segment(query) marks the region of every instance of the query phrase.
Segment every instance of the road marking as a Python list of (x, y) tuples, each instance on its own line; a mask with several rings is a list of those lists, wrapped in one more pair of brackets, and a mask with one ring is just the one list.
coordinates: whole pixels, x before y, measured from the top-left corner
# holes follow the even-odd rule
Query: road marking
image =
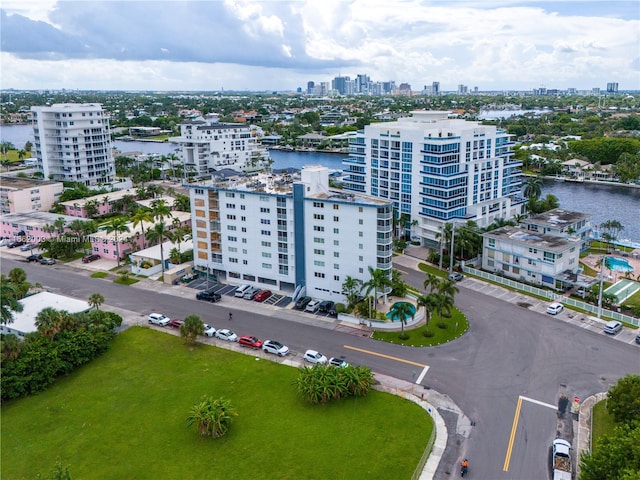
[(347, 349), (353, 350), (381, 357), (393, 360), (400, 362), (409, 364), (421, 367), (425, 367), (428, 368), (426, 365), (408, 360), (388, 355), (384, 354), (355, 347), (344, 345), (343, 347)]
[(425, 366), (415, 383), (420, 385), (424, 377), (428, 371), (430, 367), (429, 366)]
[(521, 399), (532, 403), (550, 408), (556, 411), (558, 407), (541, 401), (526, 397), (522, 396), (520, 396)]
[(401, 273), (406, 274), (407, 274), (407, 271), (402, 270), (396, 267), (394, 267), (394, 269)]
[(516, 407), (512, 428), (508, 445), (505, 459), (503, 467), (503, 471), (507, 472), (509, 468), (510, 459), (512, 452), (513, 445), (518, 424), (520, 411), (522, 404), (522, 397), (519, 395)]

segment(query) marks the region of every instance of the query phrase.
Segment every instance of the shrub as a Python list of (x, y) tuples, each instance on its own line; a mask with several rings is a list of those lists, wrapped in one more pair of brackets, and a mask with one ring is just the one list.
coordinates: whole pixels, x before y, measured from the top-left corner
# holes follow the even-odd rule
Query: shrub
[(448, 324), (442, 321), (441, 321), (437, 323), (437, 327), (443, 330), (448, 328)]
[(430, 338), (435, 336), (435, 332), (428, 330), (426, 330), (422, 332), (422, 335), (425, 337)]
[(346, 311), (346, 306), (342, 303), (336, 303), (335, 305), (335, 309), (337, 313), (345, 313)]
[(303, 367), (298, 378), (294, 379), (293, 383), (296, 387), (299, 395), (303, 397), (308, 403), (317, 404), (324, 404), (332, 400), (348, 396), (363, 396), (367, 394), (375, 383), (373, 374), (369, 368), (360, 366), (349, 366), (342, 368), (326, 365), (316, 365), (312, 367)]

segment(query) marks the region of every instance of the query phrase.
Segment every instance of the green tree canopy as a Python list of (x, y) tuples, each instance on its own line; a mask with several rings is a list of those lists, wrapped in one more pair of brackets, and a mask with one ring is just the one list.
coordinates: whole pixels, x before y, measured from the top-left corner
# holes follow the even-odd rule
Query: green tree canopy
[(192, 314), (184, 318), (184, 323), (180, 327), (180, 332), (181, 336), (185, 339), (186, 344), (193, 345), (198, 335), (203, 335), (204, 331), (204, 323), (198, 315)]
[(616, 384), (609, 389), (607, 404), (607, 410), (614, 418), (617, 423), (625, 423), (640, 422), (640, 375), (627, 375), (619, 380)]

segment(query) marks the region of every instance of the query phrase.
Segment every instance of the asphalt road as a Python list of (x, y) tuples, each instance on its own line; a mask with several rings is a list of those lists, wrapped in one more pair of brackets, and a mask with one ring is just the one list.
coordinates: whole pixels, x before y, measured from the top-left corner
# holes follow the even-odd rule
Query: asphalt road
[[(449, 478), (449, 472), (457, 476), (457, 464), (463, 455), (470, 460), (470, 478), (536, 480), (548, 478), (548, 447), (556, 436), (558, 426), (556, 408), (561, 394), (585, 398), (593, 393), (603, 391), (626, 373), (640, 373), (640, 348), (564, 322), (552, 317), (478, 293), (461, 285), (455, 304), (468, 316), (471, 330), (460, 338), (445, 345), (429, 348), (414, 348), (380, 342), (364, 337), (354, 329), (337, 329), (337, 322), (315, 321), (306, 315), (298, 322), (290, 310), (256, 306), (253, 312), (232, 308), (241, 304), (225, 296), (218, 305), (137, 288), (117, 285), (108, 280), (88, 278), (88, 272), (74, 272), (64, 265), (44, 266), (3, 259), (1, 269), (5, 274), (16, 265), (24, 268), (31, 283), (37, 282), (54, 292), (85, 299), (94, 291), (105, 295), (107, 304), (139, 312), (143, 321), (148, 313), (156, 311), (174, 318), (182, 318), (194, 312), (216, 328), (231, 328), (239, 334), (250, 334), (282, 341), (299, 357), (308, 348), (314, 348), (328, 356), (341, 356), (353, 364), (365, 364), (377, 372), (413, 382), (421, 372), (421, 364), (430, 367), (421, 384), (449, 396), (475, 424), (467, 439), (455, 434), (456, 425), (446, 416), (451, 443), (461, 442), (459, 446), (447, 450), (435, 478)], [(402, 269), (408, 283), (422, 287), (423, 273)], [(228, 320), (228, 311), (233, 311), (233, 322)]]

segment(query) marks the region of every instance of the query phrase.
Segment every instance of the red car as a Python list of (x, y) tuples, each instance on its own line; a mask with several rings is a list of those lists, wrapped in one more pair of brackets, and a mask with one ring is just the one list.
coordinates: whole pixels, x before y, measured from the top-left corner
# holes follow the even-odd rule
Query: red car
[(254, 336), (244, 335), (245, 336), (241, 336), (238, 340), (238, 343), (243, 346), (252, 348), (256, 349), (260, 349), (263, 345), (263, 341)]
[(254, 301), (261, 302), (265, 300), (271, 296), (272, 292), (269, 290), (261, 290), (254, 296)]
[(184, 322), (183, 320), (177, 319), (173, 319), (169, 321), (168, 326), (170, 327), (177, 328), (179, 329)]

